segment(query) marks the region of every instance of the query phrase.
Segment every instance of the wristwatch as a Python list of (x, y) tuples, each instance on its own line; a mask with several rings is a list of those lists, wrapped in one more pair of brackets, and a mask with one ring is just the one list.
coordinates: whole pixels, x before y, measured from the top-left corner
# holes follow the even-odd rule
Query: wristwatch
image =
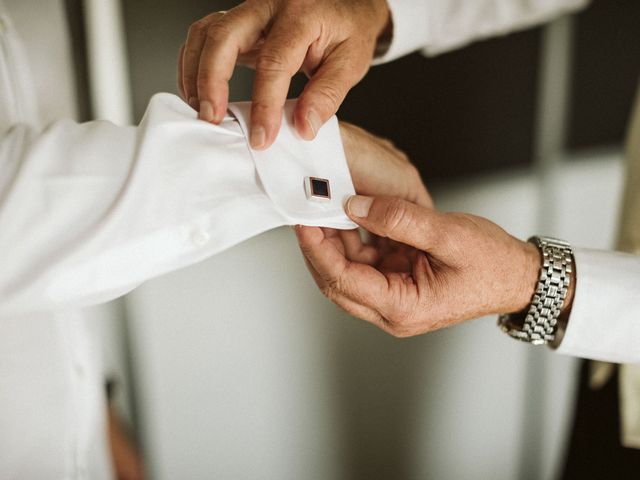
[(538, 283), (530, 306), (522, 312), (500, 315), (498, 319), (498, 326), (506, 333), (516, 339), (538, 345), (544, 345), (549, 344), (556, 347), (564, 328), (560, 324), (559, 319), (570, 284), (573, 267), (573, 251), (568, 242), (550, 237), (540, 237), (536, 236), (527, 240), (539, 247), (542, 257), (542, 263)]

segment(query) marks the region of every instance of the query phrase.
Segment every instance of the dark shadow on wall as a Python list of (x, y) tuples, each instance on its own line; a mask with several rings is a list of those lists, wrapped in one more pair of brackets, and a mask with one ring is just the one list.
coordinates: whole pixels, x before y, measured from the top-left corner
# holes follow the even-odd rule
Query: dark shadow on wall
[(568, 148), (574, 150), (605, 145), (620, 145), (624, 139), (640, 75), (640, 0), (597, 0), (586, 10), (576, 17), (574, 35), (574, 60), (571, 87), (571, 105), (569, 119)]
[(539, 30), (529, 31), (478, 43), (467, 48), (433, 58), (426, 58), (417, 53), (393, 63), (372, 68), (369, 74), (349, 95), (340, 110), (341, 117), (391, 139), (417, 164), (426, 180), (462, 177), (493, 170), (526, 166), (532, 163), (533, 130), (539, 43)]
[[(433, 349), (429, 349), (430, 340), (425, 337), (400, 340), (392, 337), (372, 326), (355, 319), (340, 324), (339, 332), (327, 347), (334, 364), (336, 401), (341, 422), (343, 443), (346, 447), (342, 453), (344, 478), (350, 480), (378, 479), (383, 480), (397, 480), (414, 478), (416, 469), (415, 462), (417, 443), (426, 408), (421, 393), (423, 389), (425, 370), (435, 371), (439, 368), (438, 359), (433, 356)], [(429, 452), (420, 452), (423, 457)]]

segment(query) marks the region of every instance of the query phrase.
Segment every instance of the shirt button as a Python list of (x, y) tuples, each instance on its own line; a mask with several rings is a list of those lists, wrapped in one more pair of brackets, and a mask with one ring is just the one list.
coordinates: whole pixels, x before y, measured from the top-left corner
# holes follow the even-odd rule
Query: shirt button
[(209, 240), (210, 237), (208, 233), (204, 232), (205, 231), (197, 230), (199, 231), (194, 231), (191, 236), (191, 240), (196, 246), (200, 246), (201, 247), (207, 244)]

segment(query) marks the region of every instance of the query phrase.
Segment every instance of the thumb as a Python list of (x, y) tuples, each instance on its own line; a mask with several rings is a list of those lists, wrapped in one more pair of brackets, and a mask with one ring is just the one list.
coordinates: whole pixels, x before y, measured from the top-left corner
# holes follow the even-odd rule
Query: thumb
[(388, 238), (414, 247), (424, 251), (428, 251), (433, 248), (439, 235), (441, 221), (439, 212), (431, 208), (421, 206), (396, 197), (371, 197), (355, 195), (347, 199), (346, 208), (348, 216), (355, 222), (370, 232), (379, 236)]

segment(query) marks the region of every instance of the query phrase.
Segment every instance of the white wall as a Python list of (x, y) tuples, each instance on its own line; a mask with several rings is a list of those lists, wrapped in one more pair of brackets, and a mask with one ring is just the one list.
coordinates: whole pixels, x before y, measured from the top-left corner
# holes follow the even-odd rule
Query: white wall
[[(495, 319), (484, 319), (421, 337), (397, 341), (368, 325), (345, 316), (319, 295), (305, 270), (291, 231), (286, 228), (266, 233), (201, 264), (147, 283), (127, 298), (132, 327), (134, 367), (143, 432), (153, 478), (226, 479), (477, 479), (552, 478), (561, 457), (573, 400), (576, 361), (505, 338), (494, 325)], [(562, 199), (553, 233), (582, 245), (606, 246), (612, 243), (622, 173), (617, 155), (602, 154), (590, 160), (562, 164), (557, 192)], [(538, 190), (533, 175), (524, 173), (439, 187), (435, 193), (440, 209), (469, 211), (487, 216), (522, 238), (534, 233)]]

